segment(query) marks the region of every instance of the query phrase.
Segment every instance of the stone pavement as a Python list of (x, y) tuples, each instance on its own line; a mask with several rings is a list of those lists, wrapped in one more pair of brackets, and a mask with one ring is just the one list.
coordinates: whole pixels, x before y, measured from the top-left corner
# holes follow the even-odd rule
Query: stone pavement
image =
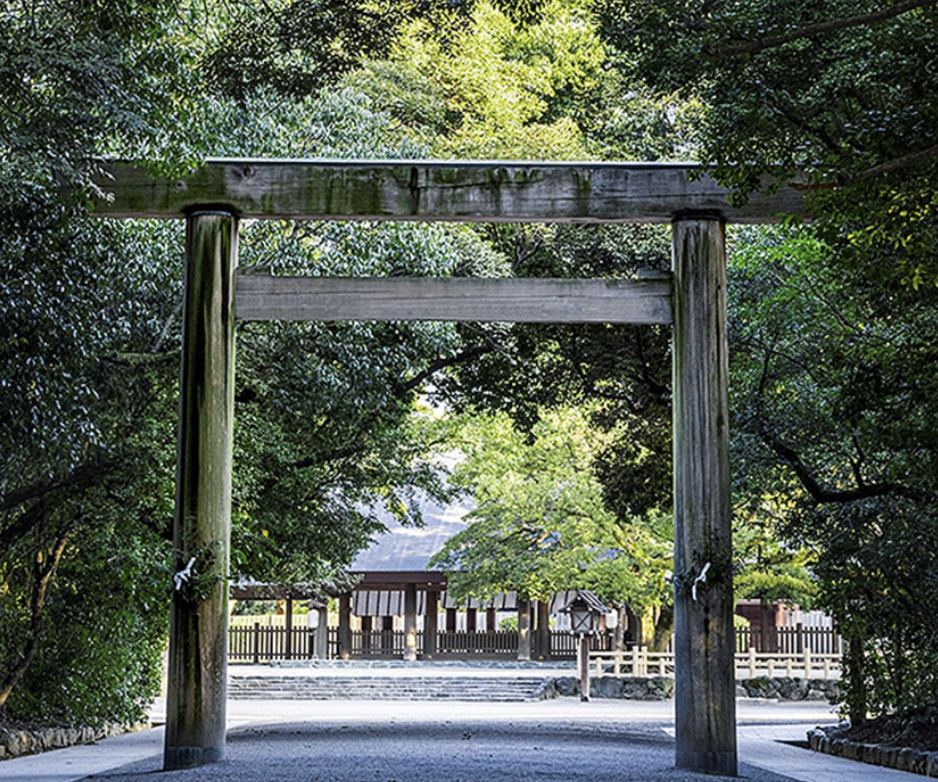
[[(673, 768), (673, 702), (650, 702), (559, 699), (539, 702), (508, 703), (357, 701), (230, 701), (229, 706), (229, 751), (225, 762), (192, 770), (155, 774), (161, 766), (162, 728), (104, 740), (96, 745), (70, 748), (0, 763), (0, 782), (72, 782), (90, 776), (110, 782), (282, 782), (439, 782), (513, 782), (529, 779), (575, 782), (720, 780), (680, 771)], [(913, 782), (921, 777), (821, 755), (781, 742), (803, 741), (808, 728), (836, 721), (826, 704), (765, 702), (740, 699), (737, 704), (741, 776), (754, 782), (783, 782), (787, 779), (814, 782)], [(153, 721), (162, 719), (162, 703), (154, 704)]]

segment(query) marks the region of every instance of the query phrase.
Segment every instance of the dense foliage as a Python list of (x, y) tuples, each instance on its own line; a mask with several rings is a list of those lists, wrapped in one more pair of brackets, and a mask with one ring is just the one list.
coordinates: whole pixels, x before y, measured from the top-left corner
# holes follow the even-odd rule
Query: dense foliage
[(938, 6), (931, 0), (881, 4), (865, 0), (824, 0), (820, 2), (743, 0), (657, 0), (645, 4), (622, 0), (602, 0), (595, 4), (603, 19), (607, 41), (625, 54), (622, 65), (657, 89), (696, 97), (706, 108), (699, 138), (700, 159), (712, 164), (719, 178), (749, 193), (766, 175), (784, 183), (805, 174), (802, 184), (828, 241), (837, 248), (838, 262), (849, 262), (878, 279), (897, 280), (911, 286), (934, 285), (938, 278), (934, 249), (938, 236), (938, 192), (935, 185), (938, 160), (935, 131), (938, 126)]
[(506, 414), (472, 416), (459, 430), (455, 442), (466, 457), (453, 468), (452, 484), (467, 491), (477, 506), (468, 516), (469, 526), (450, 540), (432, 563), (450, 572), (448, 588), (458, 600), (463, 595), (486, 596), (514, 590), (525, 599), (548, 600), (555, 592), (576, 588), (593, 588), (604, 600), (628, 602), (639, 616), (670, 601), (665, 577), (671, 566), (672, 535), (669, 521), (660, 517), (620, 519), (605, 505), (601, 484), (591, 466), (611, 435), (592, 425), (588, 407), (545, 410), (527, 437), (516, 428)]
[[(919, 607), (933, 604), (936, 567), (934, 559), (935, 443), (932, 429), (935, 297), (938, 214), (935, 185), (938, 162), (935, 52), (938, 45), (938, 6), (930, 0), (883, 4), (847, 1), (700, 2), (606, 0), (594, 3), (607, 45), (620, 52), (616, 67), (657, 91), (700, 102), (697, 153), (719, 179), (747, 194), (769, 182), (793, 182), (805, 192), (815, 228), (785, 235), (742, 235), (732, 281), (734, 452), (737, 495), (746, 515), (783, 533), (790, 545), (808, 545), (817, 559), (808, 563), (818, 579), (817, 598), (854, 640), (848, 651), (847, 708), (856, 723), (873, 714), (934, 706), (937, 639), (922, 626)], [(743, 573), (737, 587), (751, 588), (754, 581)]]
[[(141, 135), (140, 147), (157, 155), (167, 135), (188, 134), (189, 151), (201, 154), (311, 154), (384, 157), (420, 154), (385, 114), (373, 111), (359, 95), (329, 92), (284, 104), (275, 94), (260, 92), (238, 104), (220, 95), (174, 118), (173, 126), (149, 127), (142, 111), (162, 100), (182, 111), (186, 96), (143, 66), (163, 67), (157, 56), (128, 73), (97, 63), (107, 90), (141, 91), (138, 116), (126, 94), (125, 127), (94, 112), (100, 93), (68, 95), (68, 84), (20, 72), (20, 83), (33, 84), (37, 98), (17, 116), (15, 103), (4, 103), (5, 142), (0, 219), (0, 297), (3, 319), (0, 443), (2, 645), (0, 649), (0, 700), (14, 716), (91, 721), (134, 718), (153, 694), (166, 624), (173, 487), (182, 248), (179, 226), (100, 223), (81, 216), (81, 202), (63, 203), (58, 176), (80, 193), (82, 155), (114, 149)], [(404, 521), (420, 521), (415, 495), (421, 488), (440, 500), (447, 495), (429, 458), (434, 427), (411, 412), (427, 366), (452, 350), (453, 331), (439, 325), (283, 326), (254, 324), (239, 333), (233, 575), (324, 585), (336, 580), (380, 525), (375, 507), (382, 505)], [(455, 266), (472, 266), (478, 241), (457, 230), (413, 226), (369, 227), (307, 225), (290, 232), (258, 226), (244, 230), (242, 261), (305, 273), (446, 273)], [(84, 18), (82, 7), (62, 4), (59, 33), (70, 39), (71, 25), (88, 24), (106, 37), (101, 20)], [(60, 57), (71, 68), (80, 69), (82, 53), (64, 49)], [(110, 33), (132, 50), (139, 41), (122, 28)], [(116, 59), (130, 56), (108, 38), (101, 47)], [(27, 35), (14, 25), (5, 44), (11, 50)], [(8, 17), (29, 27), (26, 10), (8, 8)], [(122, 635), (118, 653), (100, 640)], [(140, 24), (152, 34), (156, 22), (148, 16)], [(45, 155), (62, 144), (71, 154)], [(42, 96), (51, 104), (39, 122)], [(150, 89), (156, 81), (168, 90), (163, 95)], [(78, 116), (87, 103), (87, 123)]]
[[(13, 715), (89, 722), (133, 718), (154, 691), (168, 593), (182, 254), (179, 226), (90, 221), (83, 213), (89, 154), (141, 157), (161, 171), (210, 155), (703, 160), (743, 197), (765, 179), (797, 180), (809, 199), (816, 227), (737, 231), (730, 277), (737, 587), (740, 596), (816, 603), (832, 612), (851, 641), (847, 702), (855, 718), (934, 700), (938, 653), (922, 611), (936, 599), (935, 297), (938, 17), (935, 3), (816, 2), (569, 0), (426, 2), (239, 0), (222, 4), (56, 0), (39, 4), (6, 0), (0, 10), (0, 700)], [(420, 493), (446, 497), (433, 452), (451, 446), (445, 426), (420, 410), (421, 394), (431, 394), (459, 419), (467, 457), (453, 483), (476, 494), (475, 523), (440, 556), (466, 594), (513, 588), (537, 597), (554, 588), (584, 584), (641, 608), (665, 606), (670, 504), (670, 381), (668, 333), (658, 328), (408, 324), (239, 325), (232, 575), (321, 585), (342, 581), (346, 565), (380, 527), (376, 506), (418, 524)], [(304, 225), (255, 224), (242, 227), (242, 263), (277, 274), (621, 277), (670, 265), (667, 232), (652, 227)]]
[[(161, 333), (178, 291), (173, 270), (152, 248), (174, 240), (163, 228), (128, 229), (83, 221), (74, 199), (63, 198), (62, 183), (81, 188), (83, 156), (95, 148), (129, 149), (152, 135), (152, 128), (168, 120), (166, 97), (181, 71), (176, 50), (151, 34), (171, 17), (170, 3), (5, 3), (0, 14), (0, 310), (0, 638), (0, 700), (22, 716), (92, 722), (133, 719), (155, 690), (166, 606), (159, 571), (168, 549), (159, 536), (172, 507), (172, 435), (162, 436), (159, 421), (173, 415), (172, 366), (163, 360), (167, 341)], [(117, 637), (124, 642), (115, 650), (101, 640)]]
[(846, 702), (855, 723), (868, 711), (879, 714), (932, 703), (938, 659), (938, 637), (922, 615), (938, 596), (938, 527), (933, 510), (938, 493), (935, 378), (936, 338), (935, 295), (873, 284), (866, 275), (831, 262), (832, 249), (808, 232), (778, 230), (747, 237), (732, 261), (735, 448), (739, 489), (757, 516), (771, 508), (784, 538), (813, 550), (812, 568), (818, 579), (817, 602), (834, 616), (849, 642)]

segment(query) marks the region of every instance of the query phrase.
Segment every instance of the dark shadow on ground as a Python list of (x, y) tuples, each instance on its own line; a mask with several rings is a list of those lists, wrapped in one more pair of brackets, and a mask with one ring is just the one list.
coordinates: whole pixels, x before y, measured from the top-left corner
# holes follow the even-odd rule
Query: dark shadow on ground
[[(454, 705), (454, 717), (450, 720), (356, 723), (296, 723), (247, 727), (230, 732), (226, 759), (221, 763), (183, 771), (159, 772), (159, 758), (141, 762), (94, 777), (111, 782), (526, 782), (666, 782), (716, 781), (727, 778), (694, 774), (674, 769), (674, 742), (657, 724), (599, 725), (545, 723), (529, 720), (490, 722), (458, 719), (458, 705)], [(741, 778), (758, 782), (785, 782), (789, 779), (751, 766), (741, 767)]]

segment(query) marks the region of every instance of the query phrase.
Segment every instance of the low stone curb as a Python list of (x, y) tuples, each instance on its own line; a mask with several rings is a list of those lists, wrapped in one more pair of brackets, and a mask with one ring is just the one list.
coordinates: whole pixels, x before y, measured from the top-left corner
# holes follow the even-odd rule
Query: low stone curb
[(806, 680), (794, 677), (756, 677), (756, 678), (737, 681), (737, 696), (755, 698), (775, 698), (781, 700), (831, 701), (839, 696), (840, 692), (838, 680), (810, 679)]
[[(590, 677), (590, 698), (604, 698), (653, 701), (667, 700), (673, 696), (674, 680), (668, 677), (636, 677), (603, 675), (599, 677)], [(547, 698), (580, 696), (580, 683), (577, 677), (556, 677), (548, 683), (540, 697)]]
[[(829, 701), (839, 693), (838, 682), (829, 680), (802, 680), (797, 678), (779, 677), (771, 678), (762, 677), (754, 679), (737, 681), (736, 697), (796, 701)], [(674, 681), (672, 677), (639, 677), (605, 675), (590, 678), (590, 698), (613, 698), (637, 700), (664, 700), (673, 697)], [(577, 696), (581, 693), (578, 677), (554, 677), (536, 697), (547, 698)]]
[(835, 735), (842, 729), (841, 725), (825, 728), (816, 728), (808, 732), (807, 737), (810, 748), (817, 752), (873, 765), (881, 766), (934, 778), (938, 778), (938, 752), (931, 752), (892, 746), (854, 742)]
[(0, 760), (11, 759), (20, 756), (39, 753), (44, 751), (91, 743), (113, 736), (148, 728), (148, 724), (141, 723), (131, 726), (110, 723), (100, 728), (83, 727), (79, 728), (46, 728), (27, 730), (0, 728)]

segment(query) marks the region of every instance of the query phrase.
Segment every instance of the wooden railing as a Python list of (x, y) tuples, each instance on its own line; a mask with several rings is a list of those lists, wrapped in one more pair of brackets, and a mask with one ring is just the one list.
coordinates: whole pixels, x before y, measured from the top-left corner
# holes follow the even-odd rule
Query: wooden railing
[[(746, 678), (764, 675), (804, 676), (805, 672), (825, 678), (840, 676), (840, 639), (831, 629), (809, 628), (778, 628), (774, 651), (741, 645), (750, 638), (747, 630), (737, 630), (737, 672), (746, 669)], [(229, 629), (229, 661), (233, 663), (264, 663), (285, 660), (312, 659), (315, 655), (315, 629), (295, 625), (289, 635), (285, 627), (256, 623), (252, 625), (232, 625)], [(437, 658), (515, 659), (518, 649), (518, 635), (516, 631), (444, 631), (437, 634)], [(611, 650), (612, 638), (608, 634), (594, 637), (591, 642), (591, 659), (596, 665), (616, 668), (630, 675), (668, 675), (673, 673), (673, 652), (649, 652), (643, 648), (632, 648), (618, 652)], [(406, 635), (401, 631), (376, 631), (352, 631), (348, 655), (353, 658), (403, 658)], [(557, 660), (576, 659), (576, 638), (567, 631), (551, 631), (549, 658), (542, 650), (533, 650), (535, 657)], [(328, 631), (327, 655), (331, 660), (339, 656), (338, 629), (332, 626)], [(422, 633), (417, 633), (417, 651), (424, 649)]]
[[(402, 657), (405, 650), (406, 638), (404, 631), (382, 630), (372, 631), (351, 631), (351, 638), (352, 645), (348, 654), (352, 657)], [(417, 632), (417, 648), (422, 648), (423, 642), (422, 633)]]
[(486, 631), (482, 632), (462, 631), (445, 631), (438, 633), (437, 647), (439, 654), (450, 654), (454, 655), (512, 657), (516, 656), (518, 651), (518, 633), (514, 631)]
[[(256, 622), (252, 625), (241, 623), (229, 626), (229, 662), (234, 663), (265, 663), (274, 661), (312, 659), (315, 655), (315, 630), (304, 626), (294, 626), (289, 634), (285, 626)], [(514, 659), (518, 652), (518, 631), (440, 631), (437, 636), (437, 655), (438, 659), (453, 658), (473, 658)], [(347, 652), (351, 658), (402, 658), (405, 647), (405, 635), (403, 631), (375, 631), (351, 631), (351, 647)], [(565, 631), (552, 631), (550, 642), (550, 659), (574, 659), (576, 654), (576, 638)], [(334, 659), (340, 655), (337, 627), (330, 627), (328, 631), (328, 657)], [(611, 640), (608, 636), (599, 636), (593, 639), (592, 648), (597, 651), (610, 648)], [(424, 648), (423, 633), (417, 632), (417, 648), (419, 653)], [(535, 650), (535, 656), (547, 657), (541, 650)]]
[(736, 653), (748, 653), (749, 648), (761, 653), (801, 654), (806, 649), (825, 654), (839, 654), (843, 652), (841, 638), (835, 629), (828, 627), (807, 627), (800, 624), (792, 627), (771, 627), (764, 630), (748, 628), (736, 628)]
[[(781, 676), (806, 679), (825, 679), (840, 678), (842, 656), (838, 653), (814, 653), (809, 648), (800, 653), (763, 653), (751, 648), (747, 652), (735, 654), (736, 679), (752, 679), (762, 676), (772, 677)], [(637, 676), (673, 676), (675, 668), (674, 653), (670, 651), (664, 652), (650, 652), (644, 647), (636, 647), (630, 650), (590, 652), (590, 662), (597, 676), (607, 674)]]
[(314, 654), (314, 646), (315, 630), (305, 627), (294, 627), (288, 635), (286, 627), (264, 626), (257, 622), (253, 626), (233, 625), (228, 628), (228, 660), (234, 663), (256, 663), (296, 659), (310, 659)]

